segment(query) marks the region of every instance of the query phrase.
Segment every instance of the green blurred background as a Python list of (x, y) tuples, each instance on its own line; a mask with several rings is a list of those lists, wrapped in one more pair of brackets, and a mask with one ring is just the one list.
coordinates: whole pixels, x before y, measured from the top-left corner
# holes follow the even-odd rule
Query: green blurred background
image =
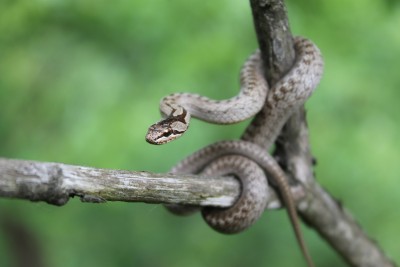
[[(194, 121), (189, 132), (181, 139), (165, 146), (152, 146), (143, 141), (147, 127), (159, 119), (158, 104), (161, 97), (172, 92), (189, 91), (220, 99), (232, 96), (238, 91), (238, 72), (245, 59), (257, 46), (248, 2), (223, 0), (199, 2), (176, 0), (167, 1), (143, 0), (92, 1), (88, 0), (0, 0), (0, 157), (60, 162), (94, 167), (162, 172), (191, 152), (217, 140), (237, 138), (248, 122), (230, 126), (218, 126)], [(326, 64), (323, 81), (307, 105), (312, 148), (317, 160), (316, 175), (319, 182), (348, 208), (369, 235), (377, 241), (391, 258), (400, 262), (399, 226), (400, 222), (399, 164), (400, 78), (400, 1), (347, 0), (327, 1), (292, 1), (287, 2), (292, 32), (309, 37), (321, 48)], [(281, 211), (266, 212), (255, 226), (242, 234), (231, 236), (221, 235), (208, 228), (198, 215), (187, 218), (173, 217), (159, 205), (131, 203), (84, 204), (75, 198), (62, 208), (19, 200), (0, 199), (0, 216), (11, 216), (37, 235), (48, 265), (57, 267), (98, 266), (305, 266), (285, 213)], [(345, 266), (343, 262), (315, 232), (303, 227), (308, 245), (318, 266)], [(13, 266), (12, 250), (4, 234), (0, 230), (0, 266)]]

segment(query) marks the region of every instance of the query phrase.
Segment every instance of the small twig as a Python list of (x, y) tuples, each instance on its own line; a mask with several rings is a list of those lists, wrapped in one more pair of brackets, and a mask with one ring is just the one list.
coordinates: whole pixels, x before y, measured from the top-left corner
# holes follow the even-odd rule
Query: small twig
[[(237, 179), (230, 177), (210, 177), (191, 175), (158, 174), (147, 172), (101, 169), (55, 163), (19, 160), (0, 158), (0, 197), (6, 197), (24, 199), (35, 201), (42, 201), (59, 206), (66, 204), (70, 197), (79, 196), (83, 202), (101, 203), (108, 201), (118, 201), (175, 204), (182, 204), (200, 206), (228, 207), (232, 205), (240, 193), (240, 185)], [(280, 207), (279, 199), (271, 188), (267, 207), (271, 209)], [(304, 195), (301, 187), (293, 187), (292, 190), (296, 197), (301, 199)]]

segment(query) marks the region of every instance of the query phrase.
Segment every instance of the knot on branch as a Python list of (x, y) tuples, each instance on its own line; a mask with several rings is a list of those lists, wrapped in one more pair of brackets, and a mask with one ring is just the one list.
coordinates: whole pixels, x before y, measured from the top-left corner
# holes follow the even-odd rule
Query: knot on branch
[(16, 173), (19, 178), (15, 180), (15, 186), (19, 195), (32, 201), (45, 201), (50, 204), (54, 205), (61, 206), (67, 203), (69, 199), (69, 193), (63, 189), (62, 183), (63, 181), (62, 177), (63, 177), (62, 169), (55, 165), (42, 165), (34, 163), (28, 163), (30, 164), (20, 166), (22, 167), (16, 170)]

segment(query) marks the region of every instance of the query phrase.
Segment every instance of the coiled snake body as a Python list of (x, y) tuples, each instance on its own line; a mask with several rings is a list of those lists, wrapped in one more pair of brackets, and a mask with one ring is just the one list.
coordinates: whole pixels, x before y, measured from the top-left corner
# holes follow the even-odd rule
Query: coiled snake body
[[(283, 78), (270, 88), (264, 77), (264, 71), (260, 53), (256, 51), (245, 63), (240, 74), (241, 89), (238, 95), (230, 99), (218, 101), (195, 94), (182, 93), (169, 95), (161, 100), (160, 109), (165, 119), (149, 127), (146, 139), (151, 144), (164, 144), (181, 136), (188, 128), (191, 116), (210, 122), (220, 124), (227, 124), (239, 122), (252, 116), (261, 110), (260, 118), (265, 121), (253, 121), (241, 139), (250, 140), (256, 135), (256, 131), (262, 131), (266, 148), (270, 147), (277, 137), (287, 119), (297, 107), (303, 105), (318, 84), (322, 75), (323, 63), (319, 49), (310, 41), (302, 37), (296, 37), (294, 41), (296, 54), (296, 59), (292, 68)], [(202, 210), (203, 217), (209, 225), (218, 231), (225, 233), (235, 233), (247, 228), (259, 218), (264, 210), (268, 196), (266, 173), (278, 188), (286, 208), (299, 244), (309, 266), (313, 265), (301, 234), (295, 206), (287, 180), (284, 173), (274, 159), (262, 148), (250, 142), (238, 141), (225, 141), (214, 144), (200, 150), (178, 163), (171, 171), (175, 173), (197, 173), (219, 175), (226, 175), (233, 174), (238, 177), (242, 185), (242, 193), (233, 206), (227, 209), (207, 208)], [(171, 211), (181, 212), (180, 208), (172, 206)]]

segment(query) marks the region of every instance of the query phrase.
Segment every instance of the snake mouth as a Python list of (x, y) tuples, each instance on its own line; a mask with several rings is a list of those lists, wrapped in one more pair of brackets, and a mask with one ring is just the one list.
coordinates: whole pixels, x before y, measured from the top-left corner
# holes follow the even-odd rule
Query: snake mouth
[(163, 144), (164, 143), (155, 142), (154, 140), (147, 138), (147, 135), (146, 137), (146, 142), (150, 144), (157, 145)]
[(172, 140), (164, 140), (158, 139), (160, 140), (155, 141), (151, 139), (146, 138), (146, 140), (149, 144), (156, 145), (162, 145), (170, 142)]
[(155, 139), (151, 135), (149, 136), (146, 135), (146, 141), (151, 144), (156, 145), (162, 145), (170, 142), (178, 138), (180, 135), (179, 136), (175, 136), (171, 137), (172, 136), (166, 137), (162, 136)]
[(145, 140), (150, 144), (155, 145), (159, 145), (164, 144), (168, 142), (168, 140), (163, 140), (166, 138), (163, 138), (157, 135), (155, 136), (154, 132), (149, 131), (146, 135)]

